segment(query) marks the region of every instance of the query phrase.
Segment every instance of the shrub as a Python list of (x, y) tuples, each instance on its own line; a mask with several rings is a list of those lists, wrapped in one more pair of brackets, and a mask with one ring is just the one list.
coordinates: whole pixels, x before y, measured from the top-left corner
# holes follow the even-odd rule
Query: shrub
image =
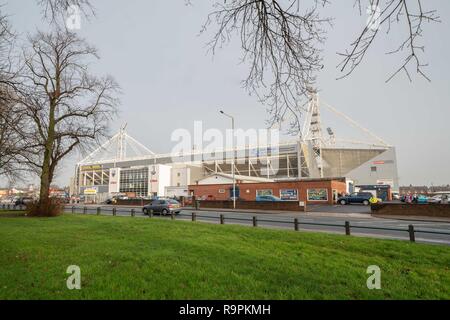
[(27, 205), (27, 215), (31, 217), (54, 217), (58, 216), (62, 214), (64, 210), (64, 206), (58, 201), (54, 199), (48, 199), (44, 201), (36, 201)]

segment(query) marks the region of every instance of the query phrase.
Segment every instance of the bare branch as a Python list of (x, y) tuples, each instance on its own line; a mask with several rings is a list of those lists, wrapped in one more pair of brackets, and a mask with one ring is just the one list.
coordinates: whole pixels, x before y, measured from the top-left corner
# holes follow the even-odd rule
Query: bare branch
[[(385, 81), (388, 82), (401, 72), (404, 71), (410, 81), (412, 80), (409, 70), (411, 65), (419, 75), (430, 81), (422, 69), (428, 65), (421, 62), (421, 55), (424, 51), (424, 46), (419, 43), (422, 36), (424, 23), (431, 22), (440, 22), (440, 19), (435, 10), (423, 10), (422, 4), (422, 0), (368, 0), (368, 8), (371, 12), (371, 17), (366, 26), (351, 45), (351, 50), (344, 53), (339, 53), (344, 57), (340, 65), (339, 65), (341, 72), (345, 73), (339, 78), (343, 78), (351, 74), (360, 64), (363, 60), (367, 52), (379, 34), (383, 27), (386, 29), (386, 35), (390, 33), (394, 24), (404, 28), (406, 37), (399, 46), (386, 54), (400, 54), (405, 52), (406, 56), (398, 69)], [(361, 0), (357, 0), (358, 6), (361, 7)]]
[(91, 16), (95, 16), (95, 9), (90, 0), (37, 0), (38, 5), (42, 8), (42, 12), (44, 19), (48, 20), (50, 23), (60, 25), (58, 26), (63, 27), (67, 12), (70, 6), (76, 6), (84, 16), (86, 18), (90, 18)]
[(268, 124), (272, 125), (279, 122), (289, 114), (294, 120), (291, 127), (297, 131), (300, 127), (300, 101), (305, 98), (314, 85), (316, 72), (323, 68), (319, 46), (324, 40), (323, 24), (329, 24), (330, 20), (325, 18), (321, 18), (318, 12), (319, 6), (323, 6), (328, 1), (310, 0), (310, 6), (306, 8), (306, 3), (298, 0), (283, 1), (273, 0), (230, 0), (216, 3), (214, 12), (209, 15), (202, 32), (206, 31), (210, 24), (214, 22), (218, 28), (209, 44), (209, 48), (213, 54), (236, 34), (239, 38), (243, 52), (242, 61), (249, 64), (250, 68), (248, 77), (243, 83), (244, 88), (251, 94), (255, 94), (267, 107), (270, 117)]

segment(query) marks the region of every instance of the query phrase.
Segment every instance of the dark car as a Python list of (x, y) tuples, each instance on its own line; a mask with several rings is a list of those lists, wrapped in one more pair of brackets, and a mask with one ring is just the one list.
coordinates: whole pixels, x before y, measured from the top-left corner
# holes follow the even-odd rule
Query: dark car
[(370, 200), (373, 196), (373, 194), (369, 192), (360, 192), (358, 193), (352, 193), (351, 195), (338, 198), (338, 202), (342, 205), (350, 204), (355, 203), (361, 204), (368, 205), (370, 204)]
[(256, 199), (257, 202), (280, 202), (283, 201), (279, 198), (275, 196), (271, 195), (264, 195), (262, 196), (257, 196)]
[(156, 199), (158, 200), (154, 200), (149, 204), (143, 207), (143, 214), (148, 215), (153, 209), (153, 213), (158, 213), (164, 215), (168, 215), (173, 213), (178, 214), (179, 214), (181, 210), (181, 206), (179, 202), (175, 200), (171, 199)]
[(17, 199), (15, 202), (15, 206), (19, 206), (26, 205), (33, 202), (34, 200), (33, 198), (29, 197), (24, 197)]

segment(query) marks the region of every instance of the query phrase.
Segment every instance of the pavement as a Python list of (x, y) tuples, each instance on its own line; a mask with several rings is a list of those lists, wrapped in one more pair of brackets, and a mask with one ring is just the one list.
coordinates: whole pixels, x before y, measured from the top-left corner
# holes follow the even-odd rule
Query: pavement
[[(192, 208), (183, 208), (180, 215), (176, 216), (176, 220), (191, 220), (192, 212), (196, 213), (198, 221), (214, 223), (220, 223), (220, 215), (224, 216), (225, 224), (253, 225), (253, 216), (257, 217), (259, 227), (294, 230), (294, 218), (299, 220), (299, 230), (306, 231), (323, 232), (341, 234), (345, 234), (345, 222), (349, 221), (352, 235), (379, 238), (405, 240), (409, 240), (408, 225), (413, 225), (416, 232), (416, 242), (450, 245), (450, 221), (423, 220), (415, 217), (410, 219), (403, 217), (399, 219), (391, 217), (375, 217), (365, 212), (368, 207), (358, 206), (319, 206), (316, 211), (300, 212), (288, 212), (284, 211), (270, 212), (250, 210), (235, 210), (213, 209), (196, 210)], [(131, 216), (131, 209), (134, 208), (136, 217), (144, 217), (140, 207), (116, 206), (117, 216)], [(112, 215), (113, 206), (104, 205), (100, 207), (103, 215)], [(98, 205), (87, 206), (87, 214), (96, 214)], [(75, 207), (75, 213), (83, 213), (84, 204)], [(67, 208), (69, 212), (72, 205), (68, 205)]]
[(419, 216), (406, 216), (388, 215), (374, 214), (376, 215), (372, 215), (372, 217), (377, 218), (392, 219), (397, 220), (416, 221), (437, 222), (450, 223), (450, 218), (442, 217)]

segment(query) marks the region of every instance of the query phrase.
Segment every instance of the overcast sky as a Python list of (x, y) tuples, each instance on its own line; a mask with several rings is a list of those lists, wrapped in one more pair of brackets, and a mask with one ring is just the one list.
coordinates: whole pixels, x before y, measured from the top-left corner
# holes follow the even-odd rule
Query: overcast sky
[[(205, 127), (224, 129), (230, 124), (217, 110), (223, 109), (236, 116), (239, 128), (264, 128), (267, 117), (264, 107), (242, 89), (240, 82), (246, 77), (247, 67), (239, 63), (241, 54), (238, 39), (212, 57), (207, 52), (205, 45), (209, 38), (198, 33), (211, 7), (211, 1), (192, 0), (193, 6), (186, 6), (184, 0), (156, 0), (146, 1), (92, 0), (97, 9), (97, 17), (88, 22), (83, 20), (79, 33), (98, 48), (102, 59), (92, 67), (97, 74), (112, 74), (122, 87), (123, 95), (119, 116), (112, 124), (111, 133), (117, 131), (121, 124), (128, 123), (128, 133), (155, 152), (168, 153), (174, 145), (170, 140), (171, 133), (178, 128), (192, 129), (194, 120), (202, 120)], [(450, 61), (450, 42), (447, 35), (450, 30), (450, 0), (427, 0), (422, 3), (428, 8), (437, 10), (443, 23), (426, 25), (423, 41), (426, 47), (425, 61), (429, 63), (426, 73), (432, 81), (431, 83), (414, 74), (412, 83), (402, 74), (387, 84), (385, 80), (402, 62), (403, 56), (385, 55), (403, 40), (404, 33), (392, 31), (389, 37), (382, 35), (371, 49), (364, 62), (351, 76), (343, 80), (335, 80), (340, 75), (336, 67), (340, 59), (336, 53), (345, 50), (366, 22), (367, 15), (360, 16), (353, 6), (354, 0), (335, 1), (323, 11), (325, 16), (334, 16), (334, 26), (330, 28), (324, 50), (325, 67), (319, 75), (318, 84), (321, 99), (345, 113), (397, 148), (400, 181), (401, 185), (418, 184), (450, 184)], [(23, 35), (42, 27), (40, 9), (30, 0), (7, 1), (4, 9), (9, 13), (11, 22), (16, 31)], [(324, 111), (324, 120), (340, 135), (360, 140), (364, 137), (359, 131), (350, 132), (346, 123)], [(76, 157), (71, 157), (60, 170), (57, 183), (63, 186), (73, 174)]]

